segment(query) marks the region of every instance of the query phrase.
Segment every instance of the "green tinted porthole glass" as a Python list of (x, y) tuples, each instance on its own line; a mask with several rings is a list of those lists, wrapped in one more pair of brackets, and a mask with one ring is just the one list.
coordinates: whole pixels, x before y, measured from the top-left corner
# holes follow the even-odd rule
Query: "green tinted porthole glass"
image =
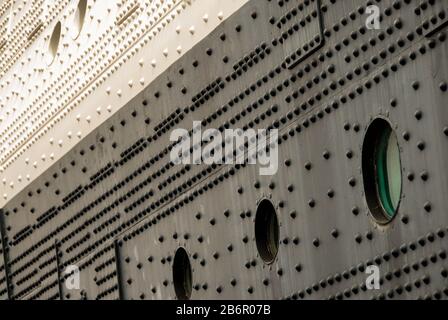
[(392, 220), (396, 214), (400, 203), (402, 184), (402, 173), (399, 147), (397, 137), (390, 125), (386, 120), (379, 118), (373, 121), (369, 127), (366, 134), (363, 145), (363, 175), (366, 198), (370, 211), (378, 223), (385, 224)]

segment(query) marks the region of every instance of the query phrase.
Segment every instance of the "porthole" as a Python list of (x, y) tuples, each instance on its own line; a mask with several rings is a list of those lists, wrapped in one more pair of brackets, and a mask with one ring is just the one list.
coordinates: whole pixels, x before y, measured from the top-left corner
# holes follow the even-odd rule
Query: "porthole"
[(402, 189), (402, 172), (399, 147), (397, 137), (389, 122), (381, 118), (376, 118), (370, 125), (365, 136), (362, 151), (362, 170), (366, 200), (370, 211), (375, 220), (380, 224), (387, 224), (394, 218), (398, 210), (400, 202)]
[(80, 34), (82, 30), (85, 20), (85, 18), (87, 10), (87, 0), (80, 0), (78, 3), (73, 22), (73, 38), (76, 39)]
[(176, 252), (173, 263), (173, 280), (175, 292), (177, 299), (182, 300), (186, 300), (190, 299), (192, 291), (192, 272), (190, 263), (189, 258), (187, 253), (184, 248), (179, 248)]
[(54, 60), (57, 54), (58, 49), (61, 35), (61, 24), (59, 21), (55, 26), (49, 41), (48, 52), (48, 64), (51, 64)]
[(279, 244), (279, 225), (276, 211), (271, 201), (266, 198), (259, 203), (256, 214), (255, 221), (255, 238), (258, 252), (263, 261), (269, 264), (273, 262), (277, 255)]

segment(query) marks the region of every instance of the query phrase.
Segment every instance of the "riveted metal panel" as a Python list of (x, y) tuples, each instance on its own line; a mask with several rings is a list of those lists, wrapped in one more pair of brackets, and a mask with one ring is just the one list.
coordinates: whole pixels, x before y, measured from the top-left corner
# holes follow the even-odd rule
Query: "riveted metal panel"
[[(172, 273), (174, 254), (180, 246), (188, 252), (193, 274), (193, 299), (260, 299), (383, 298), (388, 299), (447, 298), (446, 250), (448, 177), (444, 174), (448, 152), (447, 80), (448, 76), (446, 30), (439, 26), (440, 21), (429, 22), (436, 33), (419, 32), (418, 1), (384, 1), (380, 3), (382, 15), (381, 30), (368, 30), (365, 25), (366, 1), (263, 1), (253, 0), (224, 22), (117, 113), (97, 129), (4, 208), (10, 257), (13, 297), (22, 298), (21, 292), (30, 286), (37, 286), (30, 295), (43, 290), (56, 292), (58, 282), (43, 283), (35, 280), (54, 269), (54, 264), (39, 266), (59, 252), (59, 271), (72, 264), (81, 266), (81, 291), (73, 293), (63, 290), (63, 298), (114, 299), (175, 299)], [(176, 166), (170, 163), (170, 133), (175, 127), (191, 130), (194, 120), (203, 121), (203, 128), (278, 128), (280, 133), (278, 174), (260, 177), (258, 165), (194, 165)], [(398, 136), (403, 176), (403, 189), (398, 215), (386, 226), (377, 225), (370, 213), (365, 198), (362, 171), (362, 146), (368, 126), (377, 116), (387, 119)], [(266, 197), (274, 203), (280, 225), (280, 249), (272, 264), (265, 264), (257, 251), (254, 226), (257, 204)], [(294, 36), (283, 38), (284, 29), (277, 27), (282, 18), (289, 16), (288, 25), (300, 22), (302, 10), (305, 17), (310, 13), (310, 22)], [(372, 264), (378, 265), (381, 272), (381, 290), (366, 290), (366, 267)], [(317, 34), (322, 36), (317, 48), (302, 59), (290, 60), (291, 53)], [(436, 14), (447, 10), (445, 2), (435, 1), (426, 5)], [(31, 279), (23, 284), (17, 282), (27, 276)]]

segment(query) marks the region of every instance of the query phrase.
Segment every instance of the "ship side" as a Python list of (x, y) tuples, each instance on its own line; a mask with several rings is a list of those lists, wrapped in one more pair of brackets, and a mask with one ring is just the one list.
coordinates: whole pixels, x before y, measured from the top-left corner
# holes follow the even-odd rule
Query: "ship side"
[[(448, 7), (447, 1), (393, 0), (372, 1), (344, 0), (215, 0), (19, 1), (2, 1), (0, 11), (0, 299), (143, 299), (446, 299), (448, 295), (447, 237), (448, 227), (448, 177), (445, 173), (448, 156), (448, 48), (446, 38)], [(231, 129), (276, 132), (269, 140), (268, 149), (254, 153), (269, 155), (276, 170), (264, 175), (261, 161), (174, 162), (172, 153), (178, 144), (172, 133), (178, 129), (192, 137), (191, 152), (203, 148), (205, 141), (195, 141), (196, 125), (204, 132), (224, 133)], [(372, 288), (368, 278), (378, 274), (377, 287)], [(373, 16), (378, 8), (378, 25), (368, 23)], [(252, 154), (249, 146), (242, 155)]]

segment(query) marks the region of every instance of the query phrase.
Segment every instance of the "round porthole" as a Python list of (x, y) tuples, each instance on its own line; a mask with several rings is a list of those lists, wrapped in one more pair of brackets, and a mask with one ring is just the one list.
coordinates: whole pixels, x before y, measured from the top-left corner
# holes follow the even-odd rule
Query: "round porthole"
[(386, 224), (392, 220), (396, 214), (399, 207), (402, 189), (402, 172), (399, 147), (396, 134), (387, 121), (381, 118), (376, 118), (370, 125), (365, 135), (362, 152), (362, 168), (365, 192), (367, 203), (371, 213), (376, 221), (381, 224)]
[(259, 203), (256, 214), (255, 221), (255, 236), (257, 249), (263, 261), (267, 263), (273, 262), (278, 253), (279, 241), (279, 225), (275, 208), (270, 200), (264, 199)]
[(51, 64), (54, 60), (56, 56), (58, 50), (61, 34), (61, 24), (59, 21), (55, 26), (49, 41), (48, 54), (48, 64)]
[(73, 38), (76, 39), (80, 34), (82, 30), (84, 24), (87, 8), (87, 0), (80, 0), (77, 7), (74, 18), (73, 25)]
[(189, 258), (187, 253), (184, 248), (179, 248), (176, 252), (174, 259), (173, 266), (173, 279), (175, 292), (177, 299), (182, 300), (186, 300), (190, 299), (192, 291), (192, 272), (190, 263)]

